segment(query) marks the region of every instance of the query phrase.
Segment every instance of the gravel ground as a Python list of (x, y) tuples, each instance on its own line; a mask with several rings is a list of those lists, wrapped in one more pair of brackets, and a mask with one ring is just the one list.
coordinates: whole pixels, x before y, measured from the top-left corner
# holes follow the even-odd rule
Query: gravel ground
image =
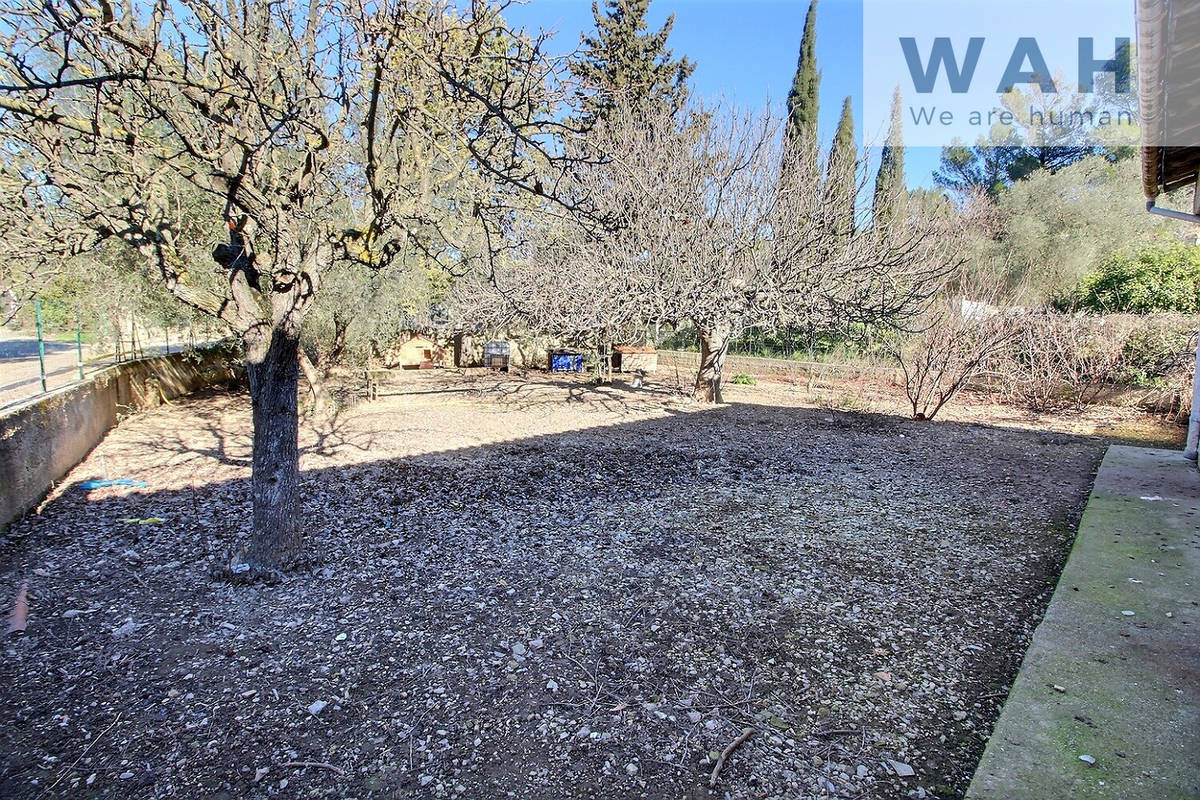
[[(247, 399), (212, 393), (143, 414), (120, 425), (43, 507), (0, 540), (0, 603), (29, 582), (28, 632), (5, 639), (0, 664), (0, 795), (5, 797), (840, 798), (957, 797), (964, 790), (1064, 560), (1106, 440), (1096, 436), (795, 407), (782, 389), (737, 387), (728, 406), (703, 410), (661, 392), (596, 391), (579, 384), (419, 376), (401, 394), (353, 407), (332, 422), (303, 430), (305, 509), (313, 562), (280, 585), (234, 586), (212, 577), (249, 532)], [(76, 483), (95, 475), (146, 480), (150, 487), (81, 490)], [(715, 760), (748, 729), (753, 733), (729, 753), (710, 791)]]

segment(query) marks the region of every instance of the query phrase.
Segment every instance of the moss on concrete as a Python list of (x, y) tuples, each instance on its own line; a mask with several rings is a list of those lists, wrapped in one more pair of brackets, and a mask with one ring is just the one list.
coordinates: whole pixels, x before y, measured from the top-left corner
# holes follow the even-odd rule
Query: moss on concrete
[[(1200, 623), (1196, 587), (1200, 585), (1200, 478), (1194, 465), (1173, 452), (1114, 446), (1108, 451), (1080, 525), (1079, 534), (1046, 615), (1036, 633), (966, 797), (980, 800), (1033, 798), (1192, 798), (1200, 796)], [(1097, 760), (1093, 767), (1080, 760), (1082, 754)]]

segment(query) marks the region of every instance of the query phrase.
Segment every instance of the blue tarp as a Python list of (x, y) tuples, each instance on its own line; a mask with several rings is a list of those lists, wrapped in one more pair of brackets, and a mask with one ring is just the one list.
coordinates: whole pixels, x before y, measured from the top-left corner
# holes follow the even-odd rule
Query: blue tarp
[(583, 356), (580, 354), (568, 353), (555, 353), (550, 355), (550, 367), (552, 372), (583, 372)]

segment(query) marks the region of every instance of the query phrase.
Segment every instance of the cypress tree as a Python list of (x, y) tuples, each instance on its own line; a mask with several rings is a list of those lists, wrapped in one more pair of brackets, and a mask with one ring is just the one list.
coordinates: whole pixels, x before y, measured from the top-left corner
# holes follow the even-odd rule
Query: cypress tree
[(675, 114), (686, 104), (687, 83), (696, 66), (686, 58), (675, 59), (666, 44), (674, 23), (674, 15), (670, 16), (659, 31), (650, 31), (646, 19), (650, 0), (605, 0), (603, 12), (594, 0), (592, 10), (596, 28), (595, 34), (581, 36), (581, 54), (570, 62), (571, 72), (584, 83), (580, 95), (583, 121), (589, 125), (607, 116), (622, 96), (631, 109), (648, 108), (660, 103), (666, 104)]
[(795, 76), (787, 100), (788, 120), (784, 139), (789, 148), (803, 148), (804, 155), (815, 160), (818, 147), (818, 126), (820, 74), (817, 68), (816, 53), (816, 22), (817, 0), (811, 0), (805, 22)]
[(848, 95), (844, 101), (842, 112), (828, 158), (825, 187), (826, 199), (831, 203), (844, 203), (845, 216), (835, 220), (835, 227), (838, 234), (848, 234), (853, 232), (855, 227), (857, 153), (852, 105), (852, 98)]
[(889, 132), (882, 152), (879, 170), (876, 178), (873, 207), (873, 214), (876, 225), (885, 224), (894, 218), (905, 191), (904, 178), (904, 148), (902, 126), (902, 99), (898, 86), (893, 97)]

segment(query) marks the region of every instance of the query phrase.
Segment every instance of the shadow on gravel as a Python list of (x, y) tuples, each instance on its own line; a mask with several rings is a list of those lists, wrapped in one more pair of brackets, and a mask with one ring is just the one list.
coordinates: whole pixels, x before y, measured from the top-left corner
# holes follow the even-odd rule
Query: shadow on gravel
[[(710, 751), (721, 751), (747, 726), (759, 733), (729, 757), (711, 797), (902, 796), (919, 787), (946, 798), (962, 794), (1069, 549), (1075, 523), (1107, 441), (1087, 437), (819, 410), (737, 405), (487, 445), (303, 472), (304, 516), (313, 562), (278, 586), (233, 587), (209, 577), (244, 541), (251, 520), (247, 480), (224, 481), (180, 491), (70, 488), (0, 542), (0, 573), (5, 599), (21, 580), (29, 580), (31, 616), (27, 636), (7, 639), (0, 665), (0, 796), (411, 797), (709, 797)], [(241, 466), (215, 416), (203, 457)], [(372, 442), (338, 437), (336, 425), (323, 447), (371, 448)], [(145, 444), (178, 453), (183, 438)], [(892, 760), (912, 766), (910, 779), (883, 765)]]
[[(165, 460), (175, 455), (183, 455), (202, 460), (207, 459), (226, 466), (249, 468), (251, 464), (250, 451), (253, 439), (244, 429), (232, 430), (226, 423), (226, 415), (221, 409), (203, 409), (204, 400), (212, 398), (228, 398), (228, 393), (223, 390), (210, 390), (193, 394), (189, 398), (189, 411), (195, 417), (195, 427), (189, 430), (163, 430), (142, 439), (138, 444), (146, 452), (159, 455)], [(371, 432), (356, 430), (350, 426), (344, 413), (334, 413), (328, 418), (309, 424), (314, 440), (300, 447), (301, 456), (314, 454), (329, 458), (354, 452), (367, 453), (375, 447), (375, 437)]]

